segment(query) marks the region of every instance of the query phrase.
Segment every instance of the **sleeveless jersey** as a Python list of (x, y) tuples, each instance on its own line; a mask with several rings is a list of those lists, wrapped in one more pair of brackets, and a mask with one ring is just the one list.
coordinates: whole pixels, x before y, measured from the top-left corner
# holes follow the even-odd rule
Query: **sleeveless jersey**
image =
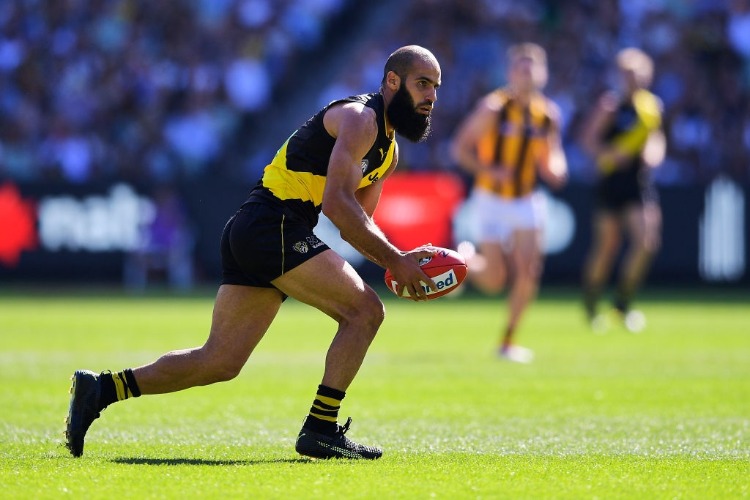
[(331, 102), (292, 134), (277, 152), (271, 163), (265, 167), (263, 176), (251, 193), (248, 201), (263, 199), (280, 202), (286, 207), (307, 220), (311, 227), (316, 225), (321, 208), (329, 161), (336, 140), (326, 131), (323, 120), (326, 111), (335, 104), (350, 102), (359, 102), (375, 111), (378, 129), (378, 134), (373, 146), (361, 160), (362, 179), (358, 187), (362, 188), (372, 184), (382, 177), (391, 164), (394, 155), (395, 141), (386, 135), (385, 118), (385, 107), (383, 96), (377, 93), (352, 96)]
[(658, 98), (648, 90), (640, 89), (633, 94), (631, 99), (622, 101), (614, 112), (614, 116), (609, 127), (604, 131), (602, 139), (605, 144), (612, 145), (634, 156), (629, 165), (625, 168), (613, 170), (614, 165), (610, 165), (600, 162), (599, 166), (601, 171), (610, 176), (637, 176), (638, 171), (642, 169), (643, 165), (641, 155), (649, 135), (653, 131), (659, 128), (661, 124), (661, 107)]
[(552, 124), (549, 100), (540, 93), (534, 95), (526, 106), (522, 104), (503, 89), (497, 89), (496, 94), (501, 100), (502, 106), (498, 114), (497, 126), (480, 139), (477, 151), (479, 160), (487, 164), (502, 165), (513, 173), (506, 181), (498, 182), (486, 173), (481, 173), (476, 176), (475, 185), (479, 188), (496, 194), (504, 198), (520, 198), (532, 192), (537, 182), (537, 169), (539, 162), (548, 161), (549, 147), (547, 140)]

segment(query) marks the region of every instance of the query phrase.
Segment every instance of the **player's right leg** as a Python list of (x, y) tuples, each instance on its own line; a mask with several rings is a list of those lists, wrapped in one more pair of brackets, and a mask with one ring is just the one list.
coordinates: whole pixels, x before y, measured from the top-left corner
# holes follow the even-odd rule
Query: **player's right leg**
[[(105, 372), (99, 374), (86, 370), (78, 370), (74, 373), (68, 415), (66, 422), (66, 446), (73, 456), (82, 456), (85, 436), (91, 424), (109, 404), (129, 396), (172, 392), (231, 379), (237, 375), (255, 347), (261, 339), (275, 316), (282, 301), (282, 295), (276, 289), (229, 285), (222, 285), (219, 289), (214, 307), (211, 330), (208, 338), (203, 346), (169, 352), (152, 363), (116, 374)], [(111, 386), (113, 378), (116, 388)]]
[(225, 284), (220, 287), (215, 302), (210, 333), (203, 346), (169, 352), (154, 362), (134, 369), (133, 373), (142, 394), (155, 394), (173, 392), (196, 386), (208, 385), (213, 383), (230, 380), (237, 376), (252, 352), (262, 338), (279, 310), (283, 297), (277, 289), (252, 287)]
[(216, 298), (209, 337), (203, 346), (169, 352), (150, 364), (114, 374), (108, 372), (96, 373), (84, 370), (77, 371), (73, 377), (73, 386), (66, 427), (66, 445), (75, 457), (83, 453), (84, 439), (90, 425), (110, 403), (134, 396), (171, 392), (230, 379), (237, 375), (253, 350), (265, 333), (283, 301), (283, 294), (273, 287), (262, 271), (273, 269), (281, 255), (279, 226), (285, 215), (276, 208), (255, 205), (247, 209), (240, 209), (227, 223), (222, 234), (221, 249), (223, 281)]
[(529, 363), (533, 358), (533, 352), (515, 344), (515, 333), (525, 310), (533, 300), (537, 293), (542, 264), (539, 229), (519, 229), (513, 232), (513, 241), (509, 258), (512, 263), (513, 282), (509, 293), (508, 302), (509, 313), (507, 327), (501, 340), (500, 353), (501, 357), (514, 362)]
[(621, 230), (619, 217), (615, 212), (605, 211), (599, 211), (594, 215), (593, 230), (594, 242), (584, 264), (583, 277), (584, 305), (587, 316), (595, 329), (600, 330), (599, 320), (597, 316), (597, 302), (604, 286), (609, 278), (614, 262), (622, 242)]

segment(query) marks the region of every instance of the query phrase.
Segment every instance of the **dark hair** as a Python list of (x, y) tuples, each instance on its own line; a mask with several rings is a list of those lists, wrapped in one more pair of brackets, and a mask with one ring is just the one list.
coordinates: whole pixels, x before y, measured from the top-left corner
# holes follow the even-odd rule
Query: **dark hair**
[(410, 45), (399, 48), (390, 55), (385, 64), (381, 85), (385, 84), (387, 75), (391, 70), (403, 79), (407, 75), (415, 60), (419, 59), (426, 60), (434, 58), (431, 52), (424, 48), (416, 45)]

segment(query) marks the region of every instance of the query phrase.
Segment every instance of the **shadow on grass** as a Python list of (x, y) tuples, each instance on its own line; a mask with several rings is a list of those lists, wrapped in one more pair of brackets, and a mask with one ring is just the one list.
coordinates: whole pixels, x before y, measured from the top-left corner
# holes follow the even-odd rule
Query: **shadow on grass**
[(161, 466), (168, 465), (172, 466), (177, 465), (221, 466), (244, 465), (248, 465), (296, 463), (312, 463), (314, 460), (304, 458), (282, 459), (233, 460), (218, 460), (206, 459), (184, 458), (115, 458), (110, 461), (121, 464), (134, 465), (148, 465)]

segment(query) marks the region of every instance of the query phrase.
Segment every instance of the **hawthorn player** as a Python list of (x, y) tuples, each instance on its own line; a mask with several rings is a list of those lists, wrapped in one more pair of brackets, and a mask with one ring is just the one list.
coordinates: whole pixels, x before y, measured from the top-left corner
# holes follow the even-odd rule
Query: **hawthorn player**
[(561, 141), (559, 109), (542, 91), (548, 76), (546, 52), (540, 45), (523, 43), (511, 47), (508, 52), (508, 84), (483, 97), (460, 126), (453, 142), (452, 151), (457, 164), (474, 175), (475, 181), (472, 194), (479, 233), (479, 252), (467, 241), (457, 249), (465, 255), (469, 268), (469, 281), (485, 293), (497, 294), (510, 282), (508, 301), (508, 320), (500, 335), (498, 354), (502, 359), (525, 363), (531, 361), (534, 352), (516, 344), (516, 334), (523, 314), (536, 296), (543, 265), (541, 242), (545, 210), (544, 195), (536, 190), (539, 178), (555, 189), (560, 187), (567, 181), (567, 164)]

